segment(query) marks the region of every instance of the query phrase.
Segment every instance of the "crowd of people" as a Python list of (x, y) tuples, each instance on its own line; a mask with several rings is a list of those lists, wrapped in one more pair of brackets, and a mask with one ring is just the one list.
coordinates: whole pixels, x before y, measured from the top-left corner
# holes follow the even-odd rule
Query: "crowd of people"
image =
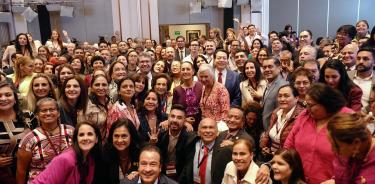
[(369, 26), (366, 20), (362, 20), (353, 25), (343, 25), (338, 28), (335, 38), (314, 38), (311, 30), (303, 30), (299, 33), (294, 32), (292, 26), (288, 25), (281, 32), (271, 31), (267, 36), (253, 25), (243, 25), (237, 21), (239, 29), (227, 28), (224, 40), (220, 28), (210, 28), (208, 36), (202, 35), (197, 39), (186, 40), (184, 36), (169, 38), (160, 44), (151, 39), (138, 38), (122, 40), (114, 36), (109, 42), (102, 38), (96, 43), (73, 39), (64, 30), (62, 39), (59, 30), (53, 30), (50, 38), (45, 44), (33, 39), (30, 33), (20, 33), (13, 42), (8, 45), (3, 53), (0, 80), (0, 183), (34, 184), (43, 183), (93, 183), (152, 184), (156, 183), (207, 184), (266, 184), (271, 183), (294, 184), (330, 184), (375, 183), (375, 117), (375, 76), (374, 72), (375, 52), (375, 26), (369, 33)]

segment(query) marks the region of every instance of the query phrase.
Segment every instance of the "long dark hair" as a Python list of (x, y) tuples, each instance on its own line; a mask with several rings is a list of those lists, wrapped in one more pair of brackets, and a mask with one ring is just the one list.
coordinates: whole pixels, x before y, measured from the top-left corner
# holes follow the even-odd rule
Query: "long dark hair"
[[(116, 87), (118, 87), (117, 91), (118, 89), (118, 93), (120, 92), (121, 86), (124, 81), (129, 80), (133, 82), (134, 87), (135, 89), (135, 82), (132, 78), (128, 77), (126, 77), (122, 79), (118, 82), (118, 86)], [(131, 99), (130, 103), (135, 106), (135, 104), (136, 106), (135, 101), (136, 98), (135, 93)], [(124, 102), (123, 97), (119, 94), (119, 96), (118, 100), (120, 104), (123, 104)]]
[(18, 53), (22, 53), (22, 55), (24, 55), (22, 51), (21, 45), (20, 45), (19, 41), (19, 37), (23, 35), (24, 36), (26, 37), (27, 44), (25, 46), (25, 50), (27, 50), (30, 54), (31, 59), (33, 56), (33, 51), (27, 35), (28, 34), (23, 33), (19, 33), (21, 34), (18, 34), (16, 38), (15, 43), (16, 52)]
[(94, 146), (90, 151), (88, 156), (93, 158), (94, 161), (96, 165), (95, 167), (94, 182), (95, 180), (98, 184), (99, 183), (101, 172), (102, 168), (100, 167), (102, 163), (102, 140), (100, 131), (98, 127), (94, 124), (86, 122), (82, 122), (78, 124), (77, 125), (75, 131), (74, 129), (73, 140), (73, 149), (75, 153), (77, 162), (78, 169), (80, 176), (79, 184), (87, 184), (86, 177), (89, 173), (88, 172), (88, 168), (89, 166), (84, 161), (84, 157), (82, 151), (79, 146), (77, 136), (78, 138), (78, 133), (81, 126), (83, 125), (87, 125), (91, 126), (94, 130), (97, 138), (97, 142)]
[[(249, 79), (246, 75), (245, 71), (246, 69), (246, 65), (249, 63), (253, 63), (255, 68), (255, 72), (256, 72), (254, 77), (256, 81), (256, 86), (252, 86), (255, 90), (259, 84), (259, 83), (262, 78), (262, 73), (260, 68), (260, 64), (256, 61), (252, 59), (245, 61), (244, 67), (242, 72), (245, 79)], [(248, 84), (251, 85), (251, 83)]]
[[(16, 119), (18, 123), (22, 123), (22, 125), (25, 121), (22, 111), (20, 107), (20, 101), (19, 103), (16, 87), (15, 89), (14, 85), (10, 84), (6, 81), (0, 81), (0, 89), (5, 87), (9, 87), (12, 91), (14, 96), (15, 102), (14, 106), (13, 104), (13, 109), (16, 114)], [(30, 126), (25, 124), (25, 127)]]
[[(287, 149), (281, 148), (283, 149), (280, 149), (275, 152), (275, 156), (278, 155), (286, 162), (287, 162), (289, 166), (292, 171), (291, 175), (290, 175), (288, 183), (294, 184), (300, 181), (306, 182), (302, 162), (300, 157), (297, 151), (293, 149)], [(270, 162), (273, 163), (273, 161)], [(275, 182), (278, 183), (280, 182)]]
[[(87, 87), (83, 81), (79, 76), (74, 76), (74, 77), (66, 79), (63, 84), (62, 89), (60, 96), (60, 100), (62, 107), (67, 112), (73, 112), (77, 110), (83, 110), (84, 113), (85, 111), (87, 106), (88, 96)], [(67, 85), (68, 81), (70, 81), (71, 80), (75, 80), (79, 83), (81, 91), (77, 101), (77, 104), (73, 107), (69, 105), (68, 100), (68, 99), (65, 93), (65, 89)]]
[(337, 88), (340, 92), (341, 91), (344, 96), (347, 97), (349, 96), (349, 93), (352, 87), (356, 86), (355, 85), (351, 79), (349, 77), (345, 68), (345, 66), (340, 60), (336, 59), (331, 59), (326, 62), (321, 69), (319, 81), (323, 83), (326, 83), (324, 75), (326, 69), (328, 68), (336, 70), (339, 73), (340, 77), (340, 81)]

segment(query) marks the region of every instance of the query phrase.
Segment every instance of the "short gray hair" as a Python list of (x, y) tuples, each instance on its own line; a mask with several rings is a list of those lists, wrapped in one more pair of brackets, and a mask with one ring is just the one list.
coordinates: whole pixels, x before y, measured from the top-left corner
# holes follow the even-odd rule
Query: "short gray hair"
[(213, 67), (208, 64), (202, 64), (199, 68), (198, 73), (197, 71), (198, 76), (200, 73), (208, 71), (209, 75), (213, 77), (214, 77), (214, 71)]

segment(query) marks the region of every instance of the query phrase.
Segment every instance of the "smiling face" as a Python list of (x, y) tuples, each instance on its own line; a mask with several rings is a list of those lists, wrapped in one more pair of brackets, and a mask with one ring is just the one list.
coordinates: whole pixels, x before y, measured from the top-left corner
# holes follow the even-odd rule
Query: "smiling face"
[(47, 79), (43, 77), (38, 77), (40, 78), (35, 78), (32, 85), (32, 89), (36, 98), (39, 99), (44, 98), (42, 97), (47, 97), (50, 92), (51, 89)]
[(192, 80), (194, 75), (194, 71), (193, 66), (189, 63), (183, 63), (181, 66), (181, 68), (182, 80), (187, 81)]
[(278, 76), (280, 72), (280, 67), (276, 65), (275, 64), (274, 59), (268, 59), (263, 61), (263, 74), (265, 78), (266, 78), (268, 82), (272, 82)]
[(162, 78), (159, 78), (156, 80), (155, 87), (154, 87), (157, 94), (160, 95), (164, 95), (167, 91), (167, 84), (168, 82), (166, 78), (160, 77)]
[(153, 71), (156, 73), (162, 73), (164, 71), (165, 67), (164, 61), (160, 60), (161, 61), (157, 61), (154, 66)]
[(248, 62), (247, 64), (246, 62), (245, 69), (245, 74), (247, 77), (247, 78), (251, 79), (255, 77), (256, 73), (256, 71), (254, 63), (250, 62)]
[(74, 76), (74, 72), (69, 69), (70, 68), (64, 67), (60, 72), (60, 80), (62, 84), (65, 80)]
[(91, 87), (91, 92), (92, 92), (98, 96), (99, 97), (105, 97), (108, 92), (108, 83), (107, 79), (103, 76), (99, 76), (101, 77), (97, 77), (93, 83)]
[(296, 76), (294, 83), (294, 86), (297, 90), (299, 95), (305, 96), (306, 95), (308, 90), (310, 87), (311, 83), (308, 78), (307, 76), (303, 75), (300, 75)]
[(71, 61), (71, 66), (72, 66), (76, 73), (80, 73), (81, 67), (82, 69), (82, 64), (80, 59), (76, 58), (77, 59), (73, 59), (72, 63)]
[(296, 104), (298, 100), (298, 98), (294, 96), (292, 91), (291, 87), (285, 86), (287, 87), (280, 88), (277, 99), (278, 101), (279, 107), (281, 110), (282, 108), (284, 112), (289, 112), (289, 110), (293, 108)]
[(34, 72), (37, 73), (42, 73), (43, 69), (43, 61), (40, 59), (34, 59)]
[(215, 66), (217, 70), (221, 71), (225, 69), (226, 67), (227, 69), (228, 61), (228, 57), (226, 53), (224, 52), (217, 52), (214, 59)]
[(47, 124), (57, 124), (60, 116), (59, 110), (55, 101), (51, 100), (47, 100), (49, 101), (45, 101), (39, 104), (39, 110), (36, 115), (37, 118), (41, 125), (42, 126), (46, 125)]
[(111, 76), (113, 80), (119, 80), (126, 77), (126, 69), (124, 65), (125, 64), (120, 63), (116, 63), (113, 67), (113, 69), (112, 76)]
[(81, 90), (81, 88), (79, 82), (75, 79), (70, 79), (67, 83), (65, 89), (65, 94), (67, 98), (71, 100), (75, 100), (79, 98)]
[(131, 136), (128, 129), (124, 126), (120, 126), (114, 130), (112, 138), (113, 138), (113, 144), (114, 148), (118, 151), (122, 151), (126, 150), (129, 146), (131, 142)]
[(13, 108), (14, 104), (16, 103), (14, 94), (12, 89), (8, 86), (3, 86), (5, 87), (0, 88), (0, 110), (2, 111), (6, 111), (12, 108)]
[(229, 131), (235, 131), (241, 129), (243, 127), (244, 117), (244, 113), (239, 109), (235, 108), (231, 108), (228, 113), (227, 121), (227, 125), (229, 129)]
[(247, 148), (249, 147), (245, 144), (243, 143), (239, 143), (233, 146), (232, 157), (233, 162), (235, 165), (239, 173), (246, 173), (253, 159), (253, 153), (251, 152), (250, 151), (251, 148)]
[(156, 93), (154, 92), (149, 92), (144, 101), (144, 104), (143, 104), (146, 110), (151, 112), (155, 111), (158, 106), (158, 98)]
[(366, 35), (368, 32), (368, 27), (366, 23), (362, 21), (361, 21), (357, 23), (356, 26), (357, 34), (362, 35)]
[(125, 100), (129, 100), (133, 97), (135, 93), (135, 89), (133, 81), (129, 79), (127, 79), (121, 82), (123, 83), (120, 84), (120, 88), (119, 95)]
[(78, 145), (81, 150), (83, 154), (83, 155), (87, 156), (87, 155), (90, 151), (95, 145), (98, 141), (98, 138), (95, 132), (95, 130), (92, 126), (85, 124), (84, 124), (79, 127), (77, 138)]
[(32, 74), (34, 69), (34, 63), (31, 59), (32, 62), (28, 62), (24, 64), (21, 64), (20, 66), (21, 74), (24, 76), (28, 76)]
[(139, 166), (138, 170), (142, 183), (154, 183), (159, 176), (161, 171), (160, 154), (155, 151), (151, 150), (149, 150), (141, 152), (139, 160)]
[(150, 71), (152, 66), (152, 62), (150, 57), (146, 57), (143, 56), (139, 57), (139, 64), (140, 72), (147, 75)]
[(218, 134), (218, 132), (217, 123), (212, 119), (206, 118), (202, 120), (201, 121), (198, 128), (198, 134), (201, 138), (202, 142), (206, 145), (207, 145), (213, 142), (216, 138)]
[(182, 111), (178, 109), (172, 109), (168, 117), (169, 127), (169, 129), (173, 132), (179, 132), (184, 127), (185, 117), (185, 112)]

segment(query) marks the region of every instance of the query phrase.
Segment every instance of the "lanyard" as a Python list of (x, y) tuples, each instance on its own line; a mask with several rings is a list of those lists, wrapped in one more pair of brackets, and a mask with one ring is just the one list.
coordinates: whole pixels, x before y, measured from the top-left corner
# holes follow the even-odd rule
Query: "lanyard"
[(58, 152), (51, 140), (47, 132), (42, 128), (43, 132), (45, 135), (55, 154), (56, 157), (59, 153), (60, 152), (61, 152), (62, 139), (61, 136), (61, 129), (60, 125), (58, 125), (59, 127), (59, 148)]
[[(201, 142), (199, 148), (200, 149), (198, 155), (198, 161), (197, 159), (198, 165), (198, 169), (199, 169), (203, 162), (207, 159), (209, 154), (212, 150), (213, 149), (208, 149), (208, 147), (206, 146), (208, 150), (207, 154), (202, 157), (201, 161), (199, 161), (200, 159), (200, 155), (202, 147), (203, 147), (203, 149), (205, 145), (201, 145), (203, 144)], [(203, 150), (204, 153), (204, 148)]]

